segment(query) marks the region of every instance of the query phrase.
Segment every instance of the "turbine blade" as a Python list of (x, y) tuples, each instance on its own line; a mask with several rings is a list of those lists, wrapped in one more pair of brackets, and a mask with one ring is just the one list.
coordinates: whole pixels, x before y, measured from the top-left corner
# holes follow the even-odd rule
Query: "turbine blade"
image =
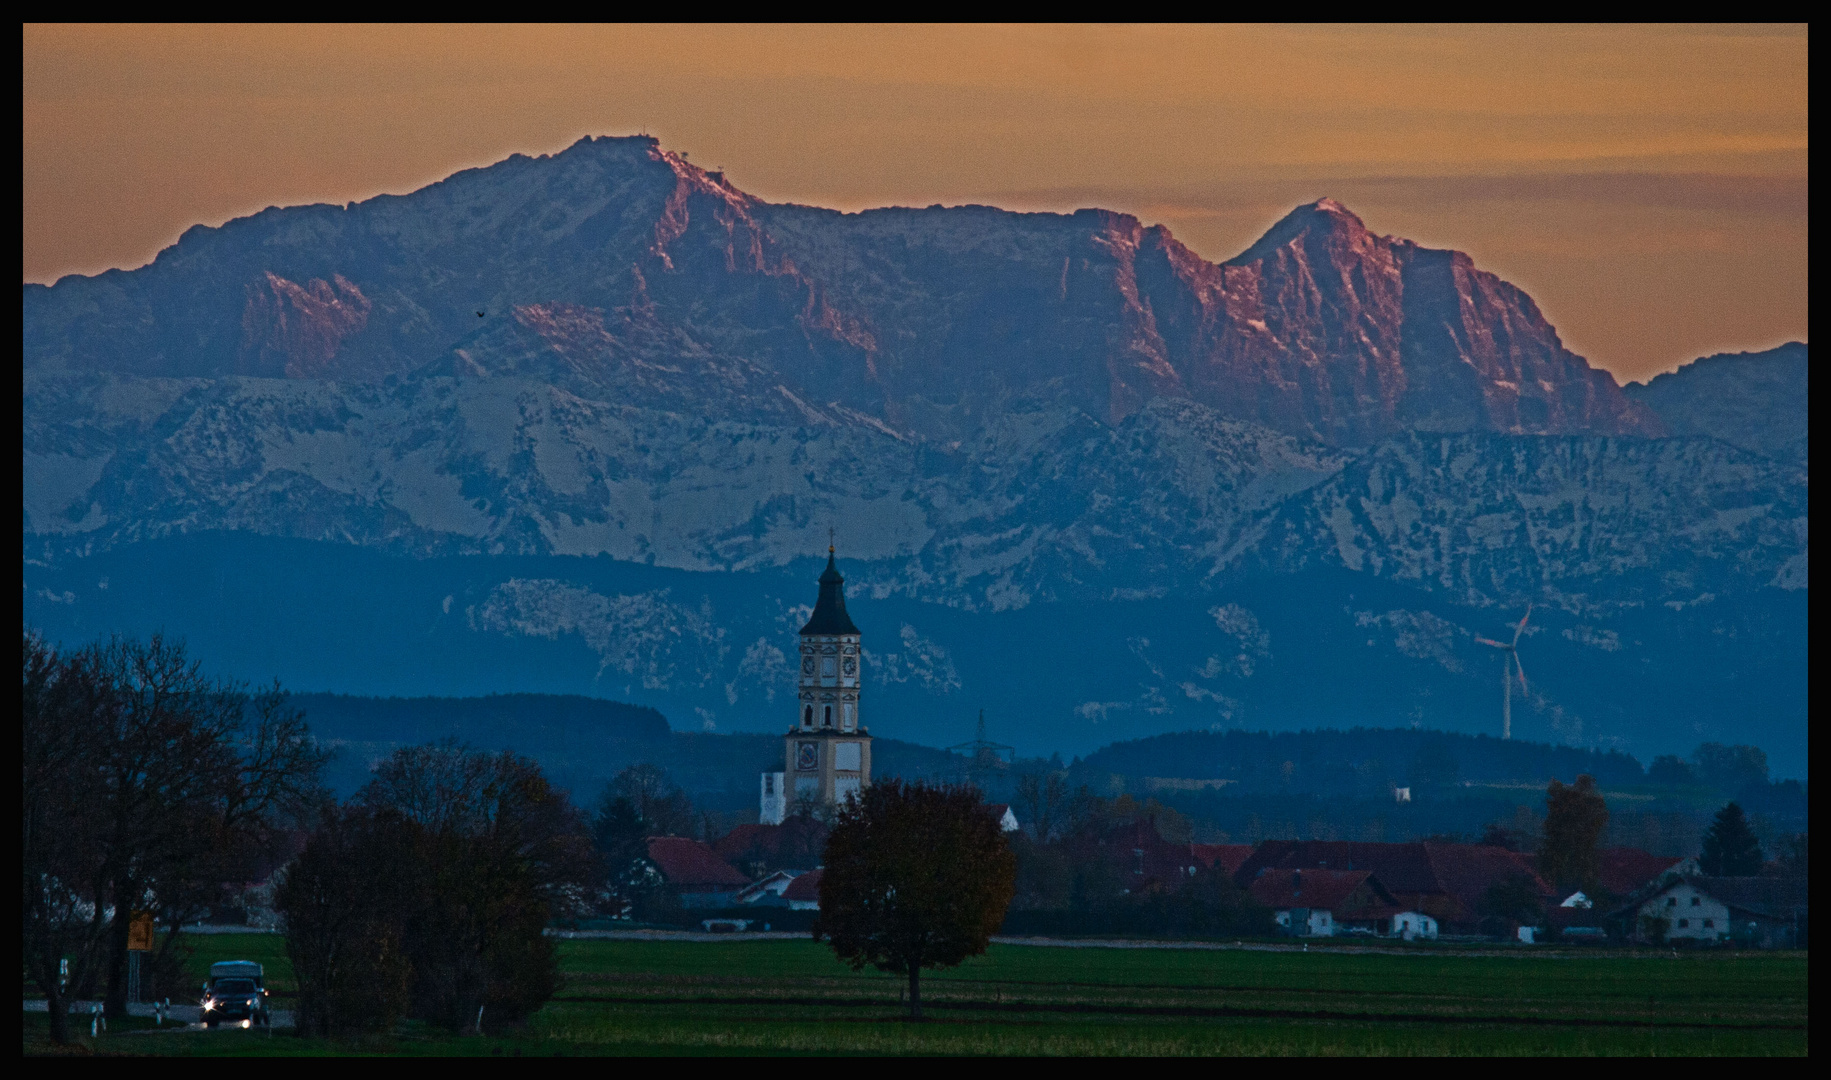
[(1512, 657), (1519, 679), (1522, 689), (1523, 694), (1528, 693), (1526, 678), (1523, 671), (1523, 666), (1517, 651), (1512, 651)]
[(1511, 646), (1479, 635), (1475, 635), (1475, 641), (1482, 644), (1502, 649), (1510, 649)]
[(1529, 603), (1527, 611), (1520, 621), (1513, 637), (1513, 644), (1516, 645), (1527, 624), (1531, 613), (1531, 604)]

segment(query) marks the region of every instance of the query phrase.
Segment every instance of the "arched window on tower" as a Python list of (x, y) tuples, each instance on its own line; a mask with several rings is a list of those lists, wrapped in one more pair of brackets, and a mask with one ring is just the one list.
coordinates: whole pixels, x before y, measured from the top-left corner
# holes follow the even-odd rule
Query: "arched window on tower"
[(832, 705), (824, 705), (823, 727), (832, 727)]
[(808, 727), (812, 727), (813, 723), (813, 710), (811, 704), (804, 708), (803, 726)]

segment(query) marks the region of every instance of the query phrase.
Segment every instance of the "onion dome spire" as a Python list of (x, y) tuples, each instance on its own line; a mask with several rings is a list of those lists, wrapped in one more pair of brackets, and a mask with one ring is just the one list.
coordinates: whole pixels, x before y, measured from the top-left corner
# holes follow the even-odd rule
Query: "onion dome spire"
[(830, 537), (828, 563), (819, 578), (819, 596), (810, 618), (798, 633), (802, 635), (819, 635), (823, 636), (856, 635), (860, 633), (846, 612), (843, 589), (844, 581), (836, 566), (836, 549)]

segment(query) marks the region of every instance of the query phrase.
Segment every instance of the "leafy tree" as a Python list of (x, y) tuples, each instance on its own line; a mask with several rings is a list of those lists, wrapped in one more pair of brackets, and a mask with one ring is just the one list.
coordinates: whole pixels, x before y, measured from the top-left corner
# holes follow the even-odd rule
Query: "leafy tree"
[(696, 816), (688, 796), (669, 780), (665, 770), (651, 764), (637, 764), (623, 769), (605, 786), (592, 819), (592, 841), (606, 872), (600, 904), (616, 917), (631, 916), (644, 921), (663, 920), (677, 905), (648, 859), (647, 838), (664, 835), (692, 835)]
[(592, 839), (606, 872), (603, 906), (615, 917), (637, 914), (647, 894), (656, 886), (655, 876), (648, 861), (646, 839), (650, 831), (633, 801), (606, 788), (592, 821)]
[(1731, 801), (1718, 812), (1703, 837), (1699, 863), (1704, 873), (1711, 876), (1747, 876), (1761, 873), (1765, 859), (1758, 840), (1739, 805)]
[(406, 952), (405, 924), (421, 889), (417, 829), (395, 814), (376, 814), (359, 807), (326, 807), (323, 816), (275, 895), (275, 907), (286, 916), (287, 947), (298, 984), (296, 1029), (302, 1035), (327, 1035), (356, 1030), (389, 1030), (409, 1009), (413, 966)]
[(911, 1018), (920, 1020), (920, 973), (923, 967), (949, 967), (985, 951), (990, 937), (1002, 923), (1014, 889), (1015, 859), (998, 823), (977, 789), (965, 786), (934, 786), (890, 780), (873, 785), (841, 808), (828, 840), (814, 936), (829, 940), (836, 954), (857, 970), (869, 965), (908, 977)]
[(1577, 776), (1575, 785), (1567, 786), (1556, 780), (1551, 781), (1547, 793), (1547, 811), (1538, 857), (1538, 867), (1541, 874), (1560, 889), (1588, 889), (1594, 887), (1598, 872), (1598, 846), (1608, 823), (1609, 811), (1592, 775)]
[(1477, 904), (1477, 914), (1484, 917), (1484, 921), (1491, 919), (1522, 925), (1537, 924), (1543, 917), (1542, 898), (1531, 878), (1524, 874), (1512, 874), (1491, 884)]
[(1780, 868), (1783, 873), (1804, 877), (1808, 876), (1808, 834), (1803, 832), (1784, 838), (1778, 857)]
[(1698, 774), (1705, 783), (1726, 794), (1735, 795), (1751, 784), (1767, 783), (1769, 768), (1765, 752), (1754, 746), (1705, 743), (1695, 749), (1692, 756)]
[(1693, 785), (1698, 782), (1698, 775), (1691, 765), (1681, 758), (1671, 755), (1663, 755), (1655, 758), (1647, 770), (1647, 778), (1649, 782), (1666, 786), (1681, 787)]
[[(1152, 928), (1160, 932), (1201, 936), (1235, 935), (1268, 936), (1276, 932), (1275, 913), (1257, 902), (1234, 882), (1230, 874), (1220, 867), (1202, 867), (1174, 892), (1163, 896), (1161, 902), (1153, 905), (1164, 909)], [(1145, 899), (1156, 902), (1157, 896)]]
[(448, 742), (398, 750), (377, 768), (374, 779), (358, 794), (357, 803), (373, 813), (398, 817), (410, 827), (412, 875), (401, 891), (411, 899), (402, 920), (402, 938), (412, 971), (411, 1014), (455, 1029), (475, 1024), (482, 1008), (492, 1017), (516, 1021), (540, 1007), (557, 986), (557, 967), (545, 928), (551, 916), (584, 912), (602, 873), (587, 825), (561, 792), (550, 786), (534, 762), (508, 752), (489, 754)]
[(300, 977), (301, 1030), (322, 1032), (386, 1025), (402, 1013), (457, 1029), (480, 1023), (481, 1016), (514, 1023), (549, 999), (558, 982), (551, 941), (543, 933), (551, 915), (582, 910), (601, 874), (587, 826), (561, 793), (549, 785), (533, 762), (509, 753), (487, 754), (449, 742), (398, 750), (376, 770), (374, 778), (348, 807), (326, 811), (275, 900), (288, 922), (288, 948)]

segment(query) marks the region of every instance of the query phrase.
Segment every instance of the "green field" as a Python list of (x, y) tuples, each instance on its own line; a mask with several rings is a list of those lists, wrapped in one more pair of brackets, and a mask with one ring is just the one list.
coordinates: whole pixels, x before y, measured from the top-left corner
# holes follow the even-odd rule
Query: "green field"
[[(1297, 951), (1062, 948), (995, 944), (987, 956), (924, 979), (925, 1024), (904, 1022), (900, 980), (878, 973), (852, 973), (824, 947), (808, 941), (656, 942), (569, 941), (560, 943), (565, 988), (523, 1031), (461, 1038), (414, 1026), (392, 1036), (324, 1042), (240, 1031), (149, 1035), (120, 1032), (97, 1040), (94, 1051), (147, 1054), (355, 1053), (556, 1055), (614, 1054), (1806, 1054), (1807, 964), (1804, 953), (1566, 954), (1528, 952), (1481, 955), (1434, 948), (1389, 955), (1321, 948)], [(240, 935), (196, 939), (195, 967), (232, 956), (273, 962), (271, 986), (291, 989), (279, 938)], [(27, 1017), (27, 1051), (42, 1048), (43, 1018)]]

